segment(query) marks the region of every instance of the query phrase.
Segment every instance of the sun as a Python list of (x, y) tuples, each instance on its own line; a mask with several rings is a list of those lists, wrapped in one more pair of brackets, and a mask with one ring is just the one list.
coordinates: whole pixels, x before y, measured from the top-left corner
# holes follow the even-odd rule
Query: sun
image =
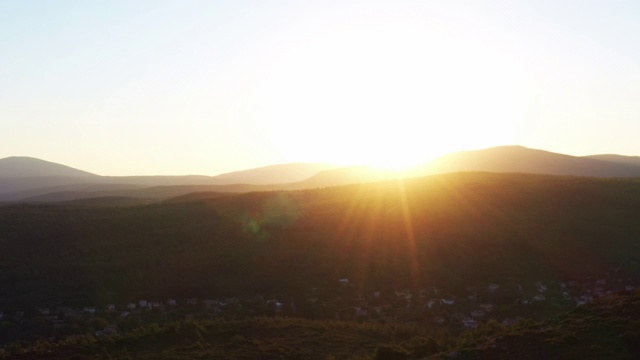
[[(456, 28), (448, 28), (437, 37), (419, 22), (407, 25), (402, 21), (395, 27), (380, 27), (378, 22), (362, 19), (359, 23), (340, 24), (333, 28), (318, 29), (314, 36), (293, 41), (291, 46), (274, 50), (271, 58), (264, 60), (266, 66), (255, 79), (254, 102), (250, 107), (252, 115), (284, 158), (290, 161), (320, 161), (346, 165), (359, 164), (391, 169), (400, 169), (418, 165), (436, 157), (450, 152), (516, 143), (518, 124), (527, 114), (526, 72), (496, 48), (489, 48), (463, 34)], [(423, 39), (423, 43), (413, 43), (416, 37)]]

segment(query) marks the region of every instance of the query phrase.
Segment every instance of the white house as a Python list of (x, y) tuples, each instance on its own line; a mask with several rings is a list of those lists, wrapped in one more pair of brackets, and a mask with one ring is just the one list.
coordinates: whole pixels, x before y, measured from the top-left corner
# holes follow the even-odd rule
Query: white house
[(536, 288), (538, 291), (539, 292), (545, 292), (547, 289), (547, 287), (543, 284), (541, 282), (537, 282), (536, 284)]
[(462, 324), (467, 328), (473, 328), (477, 327), (477, 323), (474, 319), (470, 318), (465, 318), (462, 320)]
[(541, 294), (538, 294), (533, 297), (532, 301), (536, 301), (539, 302), (547, 300), (545, 296)]
[(97, 310), (96, 311), (96, 307), (92, 306), (88, 306), (90, 307), (84, 307), (83, 310), (86, 313), (91, 314), (95, 314)]
[(39, 308), (38, 310), (40, 314), (46, 316), (50, 315), (50, 309), (48, 308)]
[(148, 306), (150, 309), (155, 308), (161, 308), (162, 306), (163, 305), (159, 302), (150, 302), (149, 301)]

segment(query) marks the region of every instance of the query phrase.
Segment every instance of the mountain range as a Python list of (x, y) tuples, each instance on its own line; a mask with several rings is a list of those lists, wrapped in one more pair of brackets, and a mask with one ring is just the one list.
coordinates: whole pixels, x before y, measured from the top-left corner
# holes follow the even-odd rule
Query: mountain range
[(363, 166), (339, 167), (330, 164), (308, 163), (281, 164), (227, 173), (215, 176), (101, 176), (60, 164), (29, 157), (11, 157), (0, 159), (0, 202), (54, 202), (87, 199), (120, 199), (125, 202), (138, 201), (156, 201), (198, 193), (206, 197), (242, 192), (309, 189), (389, 179), (400, 177), (415, 177), (445, 173), (474, 171), (605, 177), (640, 177), (640, 157), (609, 154), (578, 157), (519, 146), (501, 146), (486, 149), (458, 152), (445, 155), (425, 164), (400, 172), (391, 172)]

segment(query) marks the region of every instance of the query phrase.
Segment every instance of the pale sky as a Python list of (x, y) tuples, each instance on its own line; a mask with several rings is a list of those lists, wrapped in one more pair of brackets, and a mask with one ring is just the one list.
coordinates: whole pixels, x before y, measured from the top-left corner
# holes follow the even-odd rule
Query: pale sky
[(215, 174), (273, 164), (299, 161), (394, 166), (413, 165), (448, 152), (513, 144), (574, 155), (609, 153), (640, 156), (640, 1), (559, 1), (443, 1), (348, 1), (239, 1), (133, 1), (62, 1), (0, 0), (0, 157), (32, 156), (103, 175)]

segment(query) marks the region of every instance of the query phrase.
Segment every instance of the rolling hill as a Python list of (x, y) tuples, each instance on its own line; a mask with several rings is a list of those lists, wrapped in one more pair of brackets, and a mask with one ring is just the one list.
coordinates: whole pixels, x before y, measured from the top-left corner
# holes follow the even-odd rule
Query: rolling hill
[(64, 166), (35, 159), (15, 158), (0, 159), (0, 201), (45, 202), (70, 201), (95, 197), (100, 198), (112, 196), (159, 201), (196, 192), (225, 192), (236, 193), (256, 191), (292, 190), (317, 188), (383, 180), (401, 177), (412, 177), (455, 172), (470, 172), (474, 171), (604, 177), (640, 177), (640, 161), (638, 157), (611, 155), (598, 155), (578, 157), (518, 146), (502, 146), (492, 148), (448, 154), (426, 164), (401, 173), (384, 171), (362, 166), (340, 167), (324, 164), (300, 163), (275, 165), (212, 176), (131, 176), (115, 177), (94, 175)]
[(435, 281), (456, 289), (461, 279), (476, 283), (517, 279), (523, 283), (553, 278), (574, 279), (594, 276), (613, 267), (621, 267), (632, 277), (640, 276), (637, 238), (640, 234), (637, 214), (640, 209), (640, 188), (638, 180), (579, 178), (533, 175), (465, 173), (300, 191), (258, 192), (216, 197), (203, 201), (171, 203), (129, 207), (95, 207), (67, 205), (17, 205), (0, 207), (0, 251), (4, 255), (0, 268), (7, 269), (0, 278), (1, 298), (23, 301), (23, 295), (35, 299), (91, 299), (98, 302), (123, 300), (129, 296), (203, 296), (211, 291), (218, 295), (261, 291), (280, 291), (309, 288), (306, 284), (320, 284), (346, 276), (364, 288), (386, 287), (390, 282), (402, 287), (411, 287), (413, 279), (425, 284)]
[(240, 192), (285, 188), (277, 184), (289, 184), (303, 181), (324, 170), (333, 169), (332, 165), (307, 163), (282, 164), (223, 174), (216, 176), (123, 176), (119, 177), (94, 175), (80, 171), (75, 171), (65, 166), (35, 159), (23, 160), (17, 161), (13, 158), (0, 159), (0, 172), (0, 201), (46, 202), (67, 201), (97, 197), (130, 197), (134, 199), (148, 198), (155, 201), (199, 191)]
[(67, 166), (30, 157), (7, 157), (9, 158), (0, 159), (0, 178), (17, 177), (97, 177), (97, 175)]
[(443, 156), (413, 171), (420, 175), (468, 171), (507, 172), (511, 172), (562, 175), (604, 177), (640, 177), (640, 165), (632, 161), (620, 161), (624, 157), (612, 156), (578, 157), (518, 146), (503, 146), (492, 148), (454, 153)]
[(254, 184), (256, 185), (290, 183), (302, 181), (307, 179), (323, 171), (336, 168), (336, 165), (309, 163), (290, 163), (288, 164), (281, 164), (246, 170), (227, 173), (219, 175), (214, 177), (215, 181), (221, 184)]
[(585, 156), (588, 158), (599, 160), (607, 161), (617, 163), (634, 165), (636, 166), (640, 166), (640, 156), (627, 156), (611, 154), (603, 154), (601, 155), (595, 155)]

